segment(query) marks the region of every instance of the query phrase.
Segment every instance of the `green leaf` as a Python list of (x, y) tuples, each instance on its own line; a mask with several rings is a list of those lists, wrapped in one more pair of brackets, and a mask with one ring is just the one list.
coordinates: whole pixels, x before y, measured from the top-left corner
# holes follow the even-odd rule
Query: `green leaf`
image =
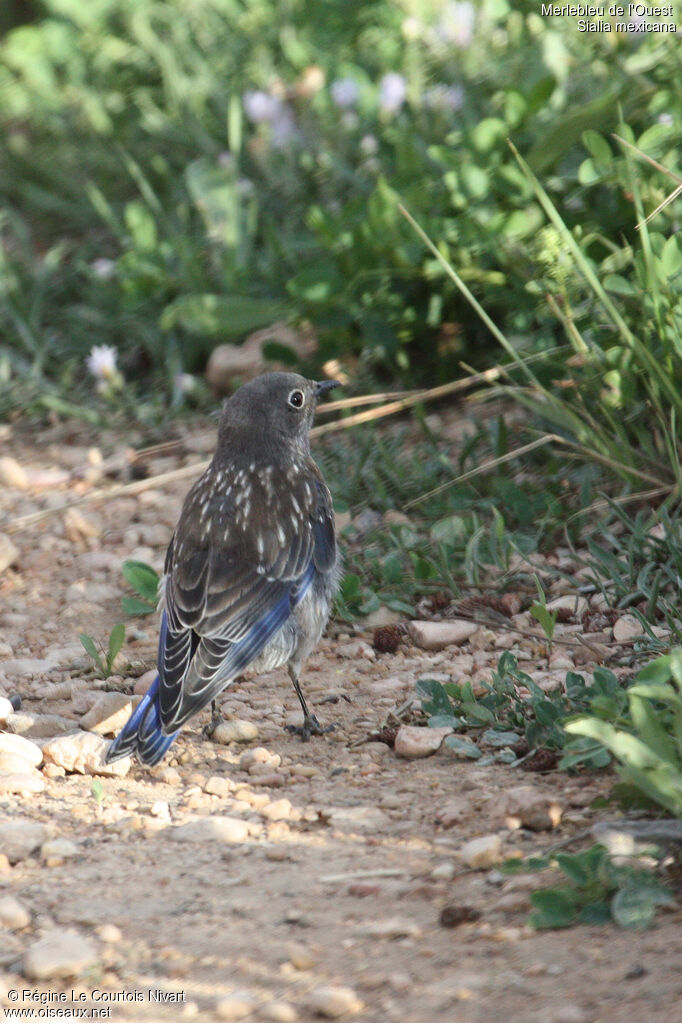
[(611, 914), (614, 920), (619, 926), (631, 929), (642, 929), (647, 927), (651, 924), (658, 906), (670, 903), (673, 895), (661, 887), (656, 887), (645, 884), (638, 886), (633, 885), (620, 889), (614, 896), (611, 902)]
[(94, 662), (100, 673), (104, 676), (106, 675), (106, 669), (92, 637), (86, 634), (80, 634), (79, 638), (85, 650)]
[(575, 923), (578, 917), (577, 898), (575, 892), (569, 889), (548, 889), (531, 893), (530, 900), (536, 911), (531, 914), (529, 921), (532, 927), (539, 929), (551, 929), (568, 927)]
[(116, 657), (122, 648), (125, 641), (125, 627), (122, 623), (118, 623), (113, 628), (110, 634), (108, 649), (108, 656), (107, 661), (110, 669)]
[(166, 306), (161, 315), (159, 324), (162, 331), (169, 331), (179, 327), (191, 334), (209, 337), (219, 337), (221, 341), (233, 341), (286, 315), (286, 305), (280, 301), (235, 294), (228, 295), (195, 293), (181, 296)]
[(495, 747), (504, 747), (513, 745), (518, 742), (520, 737), (518, 733), (511, 731), (504, 731), (493, 729), (487, 729), (481, 736), (480, 740), (483, 744)]
[(122, 565), (122, 574), (131, 587), (146, 601), (155, 606), (157, 601), (159, 578), (158, 573), (150, 566), (144, 562), (133, 560), (125, 560)]
[(156, 609), (154, 605), (148, 603), (135, 598), (126, 596), (121, 599), (122, 609), (125, 614), (132, 616), (142, 616), (152, 614)]
[(464, 722), (462, 718), (449, 714), (440, 714), (429, 717), (428, 722), (428, 726), (434, 728), (446, 727), (459, 728), (463, 726)]
[(102, 783), (99, 778), (94, 778), (91, 784), (91, 794), (96, 801), (98, 805), (102, 804), (104, 796), (104, 791)]
[(453, 706), (441, 683), (435, 680), (429, 679), (421, 679), (417, 682), (416, 689), (417, 694), (422, 700), (422, 708), (427, 715), (434, 716), (452, 716)]
[(455, 735), (449, 735), (443, 740), (443, 744), (452, 750), (457, 754), (466, 758), (473, 759), (477, 759), (481, 757), (481, 751), (471, 740)]

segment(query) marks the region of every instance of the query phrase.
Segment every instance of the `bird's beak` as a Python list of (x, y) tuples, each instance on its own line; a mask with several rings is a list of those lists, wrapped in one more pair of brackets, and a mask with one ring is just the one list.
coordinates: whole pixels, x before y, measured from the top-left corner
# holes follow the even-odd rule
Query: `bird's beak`
[(342, 385), (339, 380), (325, 380), (324, 381), (316, 382), (314, 388), (314, 396), (318, 399), (329, 391)]

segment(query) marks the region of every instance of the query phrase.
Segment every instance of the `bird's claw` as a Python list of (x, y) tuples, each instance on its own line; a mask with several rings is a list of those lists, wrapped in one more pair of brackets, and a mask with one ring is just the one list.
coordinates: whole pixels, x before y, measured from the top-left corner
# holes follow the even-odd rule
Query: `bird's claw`
[(337, 728), (337, 724), (333, 723), (325, 727), (321, 726), (318, 720), (313, 714), (305, 718), (302, 726), (288, 725), (286, 730), (293, 734), (299, 735), (302, 741), (307, 742), (313, 736), (323, 736), (333, 731)]

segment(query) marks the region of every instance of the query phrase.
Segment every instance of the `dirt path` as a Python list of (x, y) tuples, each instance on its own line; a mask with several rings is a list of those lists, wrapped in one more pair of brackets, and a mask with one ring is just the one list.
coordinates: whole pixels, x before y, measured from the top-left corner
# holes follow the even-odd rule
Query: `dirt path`
[[(441, 752), (425, 759), (405, 760), (383, 743), (363, 742), (413, 691), (417, 679), (438, 673), (449, 676), (469, 646), (430, 654), (406, 644), (394, 655), (379, 655), (343, 633), (324, 641), (305, 670), (303, 686), (324, 722), (338, 721), (336, 732), (304, 745), (282, 727), (296, 720), (297, 700), (284, 671), (244, 683), (226, 692), (222, 710), (229, 719), (255, 723), (259, 735), (247, 743), (214, 744), (200, 734), (207, 716), (186, 729), (164, 762), (152, 771), (134, 764), (124, 777), (101, 777), (101, 793), (90, 775), (66, 772), (52, 761), (33, 771), (39, 791), (0, 794), (0, 852), (8, 849), (8, 823), (44, 825), (11, 865), (0, 857), (0, 1000), (4, 1008), (110, 1009), (110, 1020), (309, 1020), (343, 1014), (369, 1021), (563, 1023), (671, 1021), (682, 992), (678, 912), (661, 913), (654, 928), (640, 934), (607, 927), (536, 933), (526, 925), (533, 876), (505, 877), (494, 863), (470, 870), (459, 854), (468, 841), (484, 835), (500, 838), (496, 859), (539, 851), (587, 830), (597, 817), (589, 802), (610, 785), (609, 778), (523, 775), (500, 765), (481, 767)], [(105, 686), (88, 675), (78, 632), (104, 638), (121, 615), (121, 560), (134, 556), (160, 566), (187, 482), (54, 517), (11, 538), (19, 553), (0, 576), (0, 696), (18, 692), (35, 720), (22, 725), (25, 737), (42, 746), (50, 726), (76, 729)], [(557, 829), (537, 832), (514, 826), (506, 812), (505, 791), (522, 784), (553, 798), (563, 813)], [(11, 453), (21, 466), (36, 469), (70, 468), (89, 458), (81, 437), (70, 445), (45, 438), (12, 438)], [(46, 487), (36, 479), (26, 490), (6, 486), (0, 499), (0, 520), (63, 501), (68, 487)], [(139, 674), (155, 661), (156, 617), (129, 621), (125, 653)], [(52, 934), (67, 961), (52, 978), (38, 979), (52, 963), (40, 940)], [(453, 928), (440, 922), (445, 907), (465, 908), (470, 919)], [(110, 680), (107, 688), (124, 688), (136, 682), (131, 674)], [(151, 465), (153, 473), (182, 463), (165, 458)], [(51, 1001), (30, 1001), (31, 991)], [(5, 992), (19, 990), (16, 1003)]]

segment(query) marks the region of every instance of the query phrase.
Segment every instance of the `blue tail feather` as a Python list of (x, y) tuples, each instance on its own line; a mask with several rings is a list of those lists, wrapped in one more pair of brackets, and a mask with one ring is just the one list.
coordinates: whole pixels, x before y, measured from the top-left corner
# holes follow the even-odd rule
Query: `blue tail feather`
[(106, 762), (109, 763), (135, 753), (143, 763), (154, 765), (162, 758), (176, 737), (177, 731), (169, 735), (164, 734), (161, 724), (159, 705), (159, 679), (158, 675), (122, 730), (113, 742), (106, 755)]

